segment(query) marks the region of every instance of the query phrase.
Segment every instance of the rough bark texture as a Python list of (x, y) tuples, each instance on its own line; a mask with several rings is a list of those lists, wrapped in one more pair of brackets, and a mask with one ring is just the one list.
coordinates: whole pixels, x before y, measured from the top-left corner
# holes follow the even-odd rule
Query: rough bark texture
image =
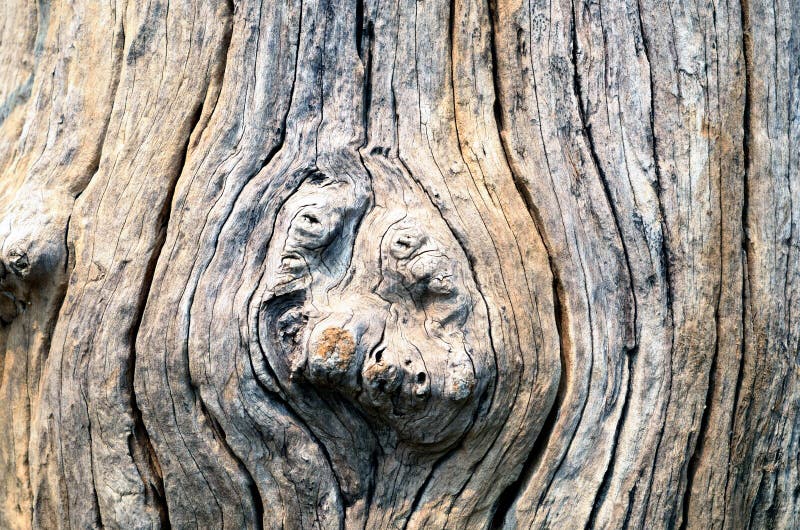
[(800, 0), (683, 1), (673, 0), (109, 0), (3, 0), (0, 23), (0, 528), (799, 528), (800, 514)]

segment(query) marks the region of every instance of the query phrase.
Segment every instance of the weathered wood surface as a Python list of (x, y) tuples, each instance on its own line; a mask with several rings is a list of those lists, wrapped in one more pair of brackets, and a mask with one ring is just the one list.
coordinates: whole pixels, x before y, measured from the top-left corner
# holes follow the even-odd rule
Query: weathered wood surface
[(723, 2), (451, 0), (161, 0), (63, 1), (5, 0), (0, 12), (0, 528), (799, 528), (800, 516), (800, 4), (798, 0)]

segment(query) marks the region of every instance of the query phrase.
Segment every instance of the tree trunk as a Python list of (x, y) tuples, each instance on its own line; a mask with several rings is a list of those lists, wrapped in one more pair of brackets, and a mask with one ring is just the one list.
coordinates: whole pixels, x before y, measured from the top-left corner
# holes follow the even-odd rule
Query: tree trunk
[(0, 525), (5, 528), (800, 528), (800, 0), (721, 2), (478, 0), (63, 0), (4, 0), (0, 29)]

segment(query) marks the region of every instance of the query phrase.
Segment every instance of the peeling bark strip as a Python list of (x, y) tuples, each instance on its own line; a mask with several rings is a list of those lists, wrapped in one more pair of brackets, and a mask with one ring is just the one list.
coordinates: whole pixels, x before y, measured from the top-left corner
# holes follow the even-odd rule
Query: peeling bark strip
[(5, 1), (0, 14), (0, 528), (800, 528), (800, 1), (693, 2), (486, 0), (195, 0)]

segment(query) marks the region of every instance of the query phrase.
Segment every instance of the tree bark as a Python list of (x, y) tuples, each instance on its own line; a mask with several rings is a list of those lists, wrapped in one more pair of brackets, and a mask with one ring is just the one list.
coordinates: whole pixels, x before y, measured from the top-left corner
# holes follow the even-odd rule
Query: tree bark
[(800, 528), (800, 0), (717, 2), (481, 0), (109, 0), (6, 0), (0, 14), (0, 528)]

